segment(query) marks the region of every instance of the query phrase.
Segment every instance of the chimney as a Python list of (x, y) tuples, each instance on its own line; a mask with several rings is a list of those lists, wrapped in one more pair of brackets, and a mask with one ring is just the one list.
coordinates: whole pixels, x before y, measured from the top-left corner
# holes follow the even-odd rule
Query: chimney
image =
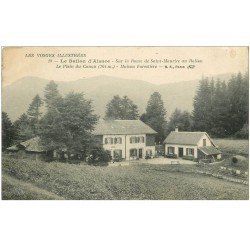
[(175, 132), (178, 132), (178, 126), (175, 127)]

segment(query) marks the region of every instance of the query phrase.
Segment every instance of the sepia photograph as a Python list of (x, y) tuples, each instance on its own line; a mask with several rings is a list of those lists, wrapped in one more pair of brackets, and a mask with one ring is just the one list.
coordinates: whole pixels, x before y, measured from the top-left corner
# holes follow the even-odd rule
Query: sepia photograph
[(249, 47), (2, 47), (2, 200), (249, 200), (249, 67), (248, 63)]

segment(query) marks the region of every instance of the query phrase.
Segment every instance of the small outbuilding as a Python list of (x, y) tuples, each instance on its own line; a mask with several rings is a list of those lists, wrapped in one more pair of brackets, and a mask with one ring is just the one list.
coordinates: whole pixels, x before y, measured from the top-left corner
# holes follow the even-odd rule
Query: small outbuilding
[(42, 159), (44, 159), (47, 155), (48, 157), (48, 153), (46, 150), (43, 146), (39, 137), (35, 137), (33, 138), (23, 142), (21, 142), (8, 148), (7, 149), (8, 154), (19, 156), (21, 158), (29, 158), (37, 160)]
[(165, 157), (180, 158), (191, 160), (205, 160), (209, 162), (215, 161), (221, 159), (221, 152), (206, 132), (179, 132), (177, 126), (175, 130), (171, 132), (164, 141), (165, 149)]

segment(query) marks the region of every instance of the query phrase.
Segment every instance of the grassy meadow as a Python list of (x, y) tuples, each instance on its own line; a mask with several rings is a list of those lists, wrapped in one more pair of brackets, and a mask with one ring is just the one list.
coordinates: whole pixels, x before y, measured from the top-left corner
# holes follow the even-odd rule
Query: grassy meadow
[(249, 142), (248, 140), (232, 139), (213, 139), (214, 142), (223, 152), (224, 153), (248, 156), (249, 154)]
[(134, 199), (137, 200), (150, 199), (155, 200), (184, 199), (188, 200), (193, 199), (248, 199), (248, 186), (227, 181), (191, 172), (185, 173), (178, 170), (175, 166), (159, 165), (153, 166), (148, 164), (140, 165), (97, 167), (83, 165), (85, 164), (77, 165), (54, 162), (49, 163), (29, 160), (14, 159), (7, 156), (2, 157), (2, 199), (15, 199), (19, 200), (42, 199), (48, 200), (52, 199), (89, 200), (119, 200), (123, 199), (128, 200)]

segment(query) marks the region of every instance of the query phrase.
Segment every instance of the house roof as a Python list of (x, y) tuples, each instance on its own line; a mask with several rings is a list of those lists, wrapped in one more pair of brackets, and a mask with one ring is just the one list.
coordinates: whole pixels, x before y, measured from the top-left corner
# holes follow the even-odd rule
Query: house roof
[(167, 137), (164, 141), (164, 143), (169, 144), (175, 144), (192, 145), (198, 145), (196, 144), (200, 141), (201, 137), (205, 135), (209, 137), (206, 132), (176, 132), (172, 131)]
[(207, 147), (202, 147), (198, 149), (201, 151), (206, 155), (212, 155), (221, 154), (221, 151), (216, 148), (212, 146), (205, 146)]
[(41, 141), (39, 137), (35, 137), (33, 138), (28, 140), (20, 143), (16, 145), (10, 146), (12, 147), (7, 148), (7, 150), (14, 151), (18, 151), (20, 146), (20, 145), (24, 147), (26, 152), (43, 152), (47, 150), (42, 146)]
[(141, 121), (139, 120), (100, 120), (98, 124), (96, 126), (94, 132), (93, 130), (93, 134), (98, 135), (116, 135), (137, 134), (156, 134), (157, 132)]

